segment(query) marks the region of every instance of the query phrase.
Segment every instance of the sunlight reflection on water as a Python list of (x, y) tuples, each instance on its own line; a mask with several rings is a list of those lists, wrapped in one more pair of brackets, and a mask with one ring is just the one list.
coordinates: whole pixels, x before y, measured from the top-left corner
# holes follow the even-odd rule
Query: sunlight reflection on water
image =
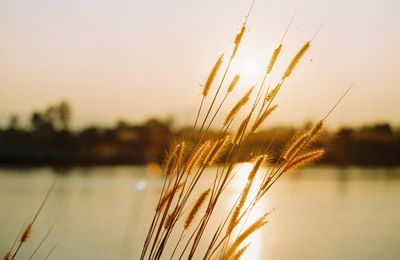
[[(400, 221), (400, 169), (320, 168), (316, 167), (286, 176), (276, 184), (256, 208), (246, 225), (251, 223), (265, 212), (274, 209), (268, 217), (269, 223), (262, 229), (253, 234), (247, 242), (253, 243), (243, 259), (396, 259), (400, 254), (398, 243), (400, 236), (398, 225)], [(43, 258), (55, 243), (60, 243), (53, 255), (54, 259), (137, 259), (162, 185), (162, 179), (142, 167), (96, 167), (94, 168), (74, 168), (67, 170), (65, 175), (59, 178), (56, 187), (38, 220), (31, 239), (22, 252), (21, 259), (29, 258), (29, 254), (48, 230), (49, 226), (57, 219), (57, 225), (38, 254), (38, 259)], [(49, 168), (15, 169), (0, 169), (0, 253), (5, 252), (12, 242), (22, 223), (30, 219), (54, 178), (53, 169)], [(223, 198), (211, 224), (219, 224), (221, 214), (230, 208), (243, 188), (251, 165), (243, 163), (240, 167), (231, 189), (227, 190), (227, 197)], [(206, 177), (199, 190), (200, 193), (213, 178)], [(212, 169), (208, 174), (212, 177), (215, 173)], [(259, 178), (254, 186), (259, 185)]]
[[(253, 163), (243, 163), (236, 166), (237, 171), (233, 180), (233, 188), (238, 196), (245, 186), (247, 181), (247, 178), (253, 167)], [(251, 235), (251, 237), (246, 241), (251, 240), (250, 245), (247, 249), (243, 256), (243, 259), (261, 259), (262, 247), (262, 237), (260, 232), (256, 232)], [(261, 201), (252, 211), (249, 218), (239, 224), (239, 230), (234, 233), (238, 236), (240, 230), (244, 230), (255, 221), (260, 217), (267, 212), (266, 207), (264, 201)], [(250, 190), (247, 201), (245, 207), (250, 204), (250, 200), (257, 194), (258, 188), (261, 184), (260, 176), (256, 175), (256, 177)], [(236, 197), (234, 194), (231, 198), (231, 204), (235, 203)], [(243, 246), (250, 242), (244, 242), (242, 245)], [(258, 173), (259, 173), (263, 170), (259, 170)]]

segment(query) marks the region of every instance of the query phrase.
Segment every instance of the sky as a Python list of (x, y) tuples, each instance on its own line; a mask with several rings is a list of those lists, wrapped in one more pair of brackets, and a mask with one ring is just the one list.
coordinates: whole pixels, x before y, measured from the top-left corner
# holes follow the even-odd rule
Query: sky
[[(119, 119), (141, 122), (151, 117), (164, 118), (174, 116), (178, 122), (189, 124), (193, 121), (201, 96), (201, 87), (218, 56), (223, 53), (229, 56), (235, 35), (239, 30), (252, 1), (246, 0), (151, 0), (118, 0), (112, 1), (90, 0), (36, 0), (0, 0), (0, 124), (5, 124), (11, 114), (17, 114), (24, 118), (34, 110), (66, 99), (73, 107), (74, 125), (111, 124)], [(328, 125), (335, 127), (342, 125), (354, 126), (385, 121), (400, 125), (400, 50), (400, 2), (396, 0), (297, 0), (256, 0), (252, 13), (248, 20), (248, 28), (228, 77), (241, 72), (242, 78), (237, 88), (228, 101), (232, 104), (252, 85), (258, 83), (272, 51), (277, 46), (292, 15), (296, 14), (293, 22), (283, 43), (283, 51), (272, 76), (267, 82), (275, 83), (290, 60), (305, 41), (309, 40), (322, 25), (322, 29), (311, 44), (311, 48), (284, 86), (277, 100), (280, 109), (271, 118), (271, 123), (297, 125), (310, 120), (317, 120), (325, 114), (351, 84), (355, 84), (350, 93), (329, 118)], [(223, 108), (223, 112), (230, 110), (228, 106)]]

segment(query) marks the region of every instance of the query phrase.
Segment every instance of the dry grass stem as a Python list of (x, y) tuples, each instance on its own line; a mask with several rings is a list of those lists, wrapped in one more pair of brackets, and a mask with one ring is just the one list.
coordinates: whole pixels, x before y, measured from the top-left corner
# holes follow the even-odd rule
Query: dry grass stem
[(217, 141), (207, 157), (206, 161), (208, 166), (214, 165), (218, 160), (220, 158), (221, 158), (224, 153), (227, 149), (231, 142), (231, 137), (232, 136), (228, 135), (223, 138), (224, 139)]
[(250, 120), (250, 115), (248, 115), (242, 122), (239, 127), (235, 133), (233, 140), (233, 144), (234, 144), (238, 145), (241, 140), (242, 135), (243, 136), (247, 126)]
[(321, 120), (311, 129), (310, 134), (310, 138), (313, 138), (319, 134), (322, 129), (324, 125), (324, 122), (325, 121)]
[(164, 224), (164, 229), (169, 229), (171, 226), (174, 220), (174, 214), (172, 213), (170, 214), (169, 214)]
[(207, 155), (212, 144), (210, 140), (209, 140), (205, 142), (191, 155), (189, 162), (188, 160), (187, 172), (189, 175), (192, 171), (192, 169), (198, 167), (204, 159), (206, 155), (206, 153)]
[[(324, 149), (317, 149), (309, 152), (305, 151), (322, 130), (326, 119), (344, 96), (335, 105), (314, 127), (294, 138), (276, 158), (276, 164), (271, 166), (260, 179), (260, 183), (256, 182), (257, 176), (261, 171), (262, 166), (268, 161), (272, 142), (265, 149), (256, 133), (277, 108), (274, 101), (286, 79), (292, 75), (294, 70), (310, 48), (311, 40), (306, 42), (291, 60), (276, 85), (271, 89), (263, 87), (267, 77), (270, 82), (276, 81), (270, 77), (283, 51), (282, 43), (292, 22), (292, 18), (278, 46), (273, 51), (262, 76), (262, 80), (257, 86), (257, 93), (248, 108), (247, 106), (255, 86), (246, 91), (239, 100), (233, 103), (229, 112), (224, 119), (219, 129), (211, 130), (214, 121), (220, 114), (240, 80), (240, 74), (234, 75), (230, 82), (226, 82), (232, 73), (229, 69), (243, 41), (247, 28), (247, 20), (255, 0), (252, 0), (252, 4), (244, 23), (235, 37), (233, 49), (225, 69), (220, 72), (223, 61), (223, 54), (218, 58), (209, 75), (202, 90), (202, 95), (195, 122), (188, 135), (191, 141), (178, 143), (170, 152), (164, 165), (165, 179), (159, 201), (141, 253), (141, 260), (147, 259), (152, 260), (164, 259), (166, 252), (173, 248), (172, 260), (176, 252), (180, 259), (239, 259), (250, 245), (242, 245), (249, 236), (267, 223), (265, 214), (247, 227), (246, 222), (270, 187), (284, 174), (319, 159), (324, 155)], [(236, 165), (252, 158), (252, 167), (249, 171), (242, 189), (235, 197), (236, 201), (226, 210), (226, 214), (220, 214), (218, 207), (237, 176)], [(217, 77), (221, 79), (209, 103), (206, 97), (210, 95), (212, 85)], [(193, 196), (202, 184), (207, 184), (200, 196), (194, 200)], [(260, 142), (258, 151), (248, 151), (249, 144), (254, 145), (254, 142)], [(211, 231), (212, 237), (208, 237), (213, 220), (220, 223), (217, 228)], [(214, 164), (216, 173), (209, 179), (208, 171)], [(179, 237), (176, 243), (171, 239), (175, 237)], [(200, 251), (206, 250), (203, 256)], [(182, 223), (181, 229), (177, 223)], [(223, 161), (224, 165), (217, 165)], [(204, 182), (205, 178), (211, 182)], [(203, 247), (204, 242), (209, 244)], [(197, 133), (199, 138), (193, 135)], [(204, 118), (201, 112), (205, 113)]]
[[(176, 154), (172, 154), (169, 158), (167, 163), (166, 166), (165, 175), (167, 176), (171, 175), (171, 174), (173, 171), (175, 167), (177, 160), (177, 156)], [(180, 146), (179, 144), (178, 146)]]

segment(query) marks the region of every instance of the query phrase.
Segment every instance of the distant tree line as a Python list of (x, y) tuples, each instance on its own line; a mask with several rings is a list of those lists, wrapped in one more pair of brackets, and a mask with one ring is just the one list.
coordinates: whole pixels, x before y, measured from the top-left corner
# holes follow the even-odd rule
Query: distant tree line
[[(28, 127), (21, 127), (19, 116), (11, 116), (8, 125), (0, 129), (0, 164), (5, 165), (84, 165), (107, 164), (144, 164), (153, 162), (161, 163), (170, 143), (184, 135), (189, 147), (198, 140), (199, 134), (196, 130), (188, 128), (173, 131), (170, 122), (153, 119), (139, 125), (121, 121), (111, 127), (90, 126), (78, 131), (71, 130), (72, 109), (68, 102), (64, 101), (31, 113)], [(328, 148), (328, 153), (321, 163), (342, 165), (389, 166), (400, 165), (400, 130), (394, 128), (389, 124), (384, 123), (356, 128), (344, 127), (335, 132), (324, 132), (314, 146), (323, 146)], [(260, 132), (253, 136), (243, 150), (243, 156), (248, 151), (264, 151), (267, 147), (272, 157), (272, 161), (278, 160), (277, 156), (284, 147), (299, 130), (292, 127), (273, 127)], [(206, 138), (214, 138), (216, 134), (211, 133)], [(244, 161), (248, 158), (240, 158)]]
[(34, 111), (31, 115), (28, 127), (21, 127), (17, 116), (11, 116), (8, 126), (0, 131), (0, 164), (26, 165), (31, 164), (77, 164), (81, 165), (102, 164), (140, 164), (148, 162), (158, 162), (162, 160), (165, 151), (173, 136), (169, 126), (165, 123), (158, 120), (152, 119), (141, 125), (135, 125), (120, 121), (114, 127), (106, 128), (95, 126), (91, 126), (78, 131), (71, 131), (70, 126), (72, 110), (68, 102), (63, 101), (55, 105), (51, 105), (40, 111)]

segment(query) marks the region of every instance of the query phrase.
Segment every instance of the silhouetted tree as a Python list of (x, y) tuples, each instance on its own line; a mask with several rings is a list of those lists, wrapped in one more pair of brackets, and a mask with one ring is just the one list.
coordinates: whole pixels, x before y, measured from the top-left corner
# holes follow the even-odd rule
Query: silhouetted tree
[(343, 138), (349, 138), (353, 137), (354, 130), (351, 128), (344, 127), (340, 129), (339, 129), (337, 133), (336, 134), (338, 137)]
[(13, 115), (11, 116), (10, 116), (8, 125), (8, 129), (11, 130), (17, 130), (19, 127), (19, 117), (17, 115)]
[(31, 116), (31, 122), (32, 126), (35, 131), (51, 130), (52, 131), (57, 130), (61, 130), (68, 131), (71, 117), (71, 106), (65, 101), (63, 101), (58, 104), (51, 105), (42, 112), (37, 112), (39, 111), (34, 112)]
[(69, 103), (65, 101), (62, 101), (58, 106), (58, 111), (57, 109), (59, 120), (60, 125), (63, 130), (68, 130), (69, 128), (70, 121), (72, 112)]

